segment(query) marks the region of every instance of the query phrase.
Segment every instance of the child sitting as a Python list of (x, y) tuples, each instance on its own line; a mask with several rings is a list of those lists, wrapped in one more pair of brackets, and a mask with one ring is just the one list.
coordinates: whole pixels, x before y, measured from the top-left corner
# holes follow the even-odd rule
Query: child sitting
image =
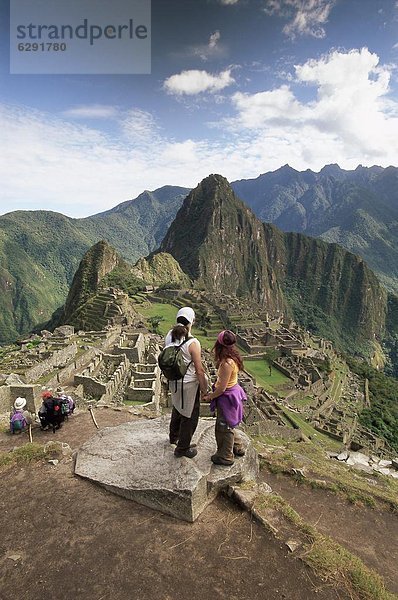
[(14, 403), (13, 409), (10, 415), (10, 430), (12, 434), (20, 433), (26, 429), (33, 422), (33, 418), (30, 412), (24, 409), (27, 403), (26, 399), (22, 397), (18, 397)]

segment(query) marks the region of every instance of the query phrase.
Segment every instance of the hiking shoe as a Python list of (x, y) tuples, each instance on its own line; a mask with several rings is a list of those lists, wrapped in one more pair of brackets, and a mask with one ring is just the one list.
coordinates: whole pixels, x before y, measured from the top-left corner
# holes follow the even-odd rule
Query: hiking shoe
[[(173, 442), (170, 438), (169, 441), (171, 445), (174, 445), (178, 444), (178, 438), (174, 441)], [(197, 444), (193, 443), (191, 445), (190, 443), (190, 448), (197, 448)]]
[(211, 460), (214, 464), (218, 465), (227, 466), (231, 466), (234, 464), (234, 460), (231, 460), (225, 459), (221, 457), (216, 454), (215, 454), (211, 456)]
[(192, 447), (191, 447), (186, 450), (180, 450), (177, 448), (175, 449), (174, 454), (177, 458), (182, 457), (192, 458), (196, 456), (197, 454), (197, 449)]
[(234, 455), (237, 457), (241, 457), (245, 455), (245, 450), (242, 448), (235, 448), (234, 446), (233, 451)]

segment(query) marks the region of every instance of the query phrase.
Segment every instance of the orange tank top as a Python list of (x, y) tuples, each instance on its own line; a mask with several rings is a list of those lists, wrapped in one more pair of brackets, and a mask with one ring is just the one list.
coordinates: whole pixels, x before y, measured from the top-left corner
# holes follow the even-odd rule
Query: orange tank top
[(232, 371), (229, 380), (227, 384), (227, 389), (232, 387), (237, 384), (238, 380), (238, 375), (239, 369), (237, 365), (234, 360), (230, 360), (232, 361), (227, 363), (231, 366), (232, 366)]

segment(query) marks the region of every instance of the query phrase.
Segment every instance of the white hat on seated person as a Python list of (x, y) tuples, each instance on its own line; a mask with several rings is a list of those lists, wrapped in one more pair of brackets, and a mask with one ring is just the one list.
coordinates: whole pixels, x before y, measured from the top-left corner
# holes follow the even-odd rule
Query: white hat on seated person
[(22, 397), (18, 397), (15, 401), (14, 403), (14, 407), (16, 410), (20, 410), (26, 406), (27, 402), (27, 400), (26, 399)]

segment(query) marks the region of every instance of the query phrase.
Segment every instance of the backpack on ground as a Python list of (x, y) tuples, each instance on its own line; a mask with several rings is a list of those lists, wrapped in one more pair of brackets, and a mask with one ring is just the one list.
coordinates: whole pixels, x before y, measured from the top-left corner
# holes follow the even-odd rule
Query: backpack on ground
[(62, 415), (67, 419), (73, 412), (75, 407), (72, 398), (65, 396), (60, 396), (60, 397), (56, 399), (60, 401), (60, 406)]
[(177, 346), (173, 345), (166, 346), (160, 353), (158, 357), (158, 364), (163, 374), (167, 380), (176, 381), (184, 378), (188, 368), (192, 361), (187, 364), (184, 360), (182, 349), (183, 345), (189, 340), (194, 338), (190, 337), (185, 339), (182, 343)]
[(23, 429), (27, 427), (28, 424), (26, 419), (22, 412), (17, 411), (11, 416), (10, 423), (10, 429), (12, 434), (23, 431)]

